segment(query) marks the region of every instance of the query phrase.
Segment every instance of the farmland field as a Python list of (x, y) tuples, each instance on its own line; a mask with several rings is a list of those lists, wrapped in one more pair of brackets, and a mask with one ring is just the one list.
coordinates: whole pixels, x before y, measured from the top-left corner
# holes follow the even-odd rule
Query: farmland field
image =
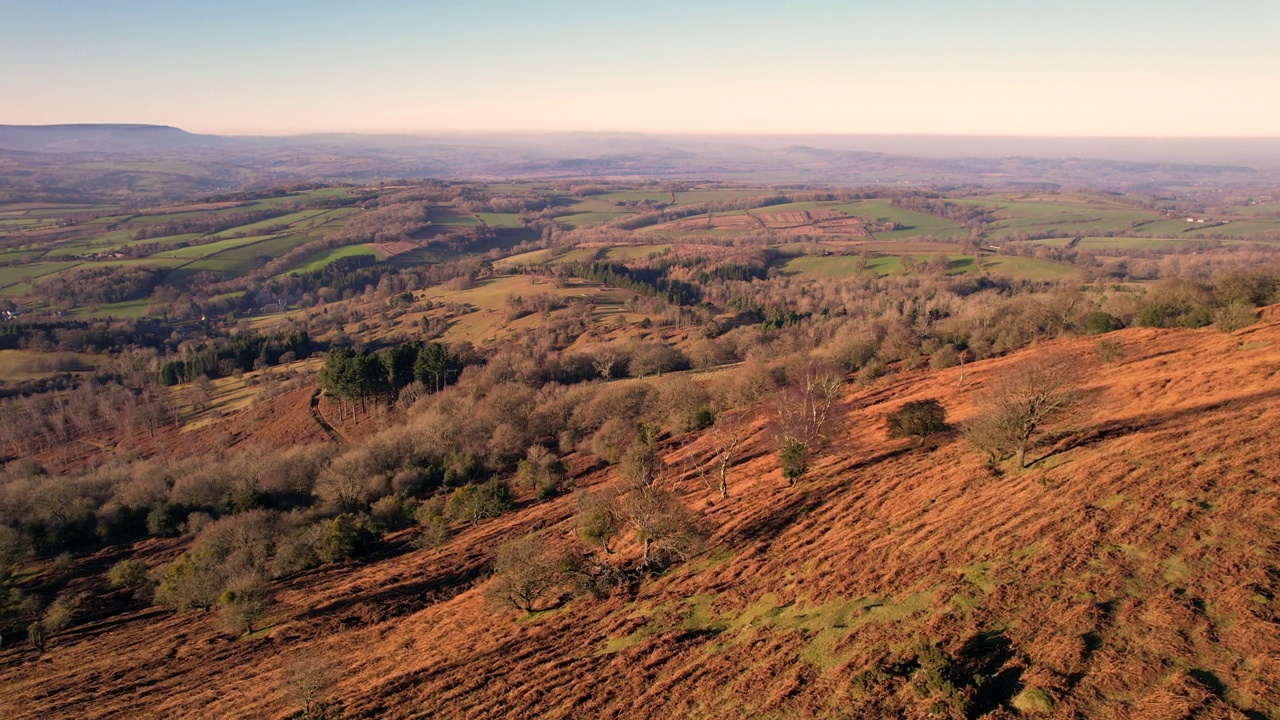
[(493, 213), (482, 212), (474, 214), (476, 218), (483, 222), (490, 227), (501, 228), (518, 228), (522, 227), (520, 215), (517, 213)]
[(624, 212), (605, 212), (586, 212), (557, 217), (555, 221), (574, 227), (582, 227), (588, 225), (605, 222), (629, 214)]
[(901, 225), (903, 229), (873, 233), (877, 239), (894, 240), (923, 236), (931, 236), (945, 238), (955, 238), (966, 237), (969, 233), (968, 229), (953, 221), (901, 208), (893, 207), (885, 200), (868, 200), (836, 205), (831, 208), (847, 215), (868, 218), (875, 222), (893, 222)]
[(366, 245), (355, 245), (327, 250), (317, 255), (304, 264), (294, 268), (289, 272), (304, 273), (321, 269), (339, 259), (358, 256), (371, 256), (381, 260), (386, 256), (377, 250)]

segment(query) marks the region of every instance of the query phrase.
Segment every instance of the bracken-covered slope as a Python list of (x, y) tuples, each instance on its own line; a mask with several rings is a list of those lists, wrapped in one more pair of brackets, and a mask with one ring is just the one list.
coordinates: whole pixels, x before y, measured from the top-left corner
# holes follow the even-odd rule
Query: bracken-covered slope
[[(208, 616), (143, 610), (83, 625), (56, 640), (42, 658), (26, 649), (0, 653), (0, 715), (7, 717), (285, 717), (298, 711), (281, 685), (282, 674), (301, 657), (321, 657), (338, 667), (337, 699), (350, 717), (517, 718), (672, 717), (959, 717), (1280, 718), (1280, 432), (1280, 324), (1269, 322), (1240, 332), (1121, 330), (1127, 357), (1109, 366), (1094, 359), (1095, 338), (1067, 341), (963, 368), (906, 375), (849, 391), (832, 447), (797, 488), (786, 487), (761, 429), (730, 477), (731, 497), (723, 502), (693, 477), (678, 481), (686, 502), (715, 523), (712, 551), (606, 600), (584, 597), (531, 617), (492, 607), (483, 594), (495, 543), (538, 526), (572, 543), (574, 497), (537, 504), (462, 532), (438, 549), (414, 550), (404, 537), (360, 564), (324, 567), (283, 582), (272, 628), (249, 639), (231, 639)], [(1004, 369), (1047, 350), (1072, 354), (1089, 400), (1085, 411), (1054, 430), (1028, 470), (994, 469), (956, 434), (925, 445), (885, 438), (884, 415), (910, 399), (940, 398), (954, 423), (973, 415), (975, 394)], [(676, 465), (706, 452), (709, 438), (692, 436), (674, 442), (666, 460)], [(577, 479), (586, 487), (622, 482), (612, 471), (594, 471)]]

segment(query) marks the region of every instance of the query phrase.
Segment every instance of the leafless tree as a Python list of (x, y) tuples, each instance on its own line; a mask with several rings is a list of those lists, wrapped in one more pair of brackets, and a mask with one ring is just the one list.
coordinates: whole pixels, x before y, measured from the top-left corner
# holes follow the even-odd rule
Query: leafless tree
[(710, 437), (713, 453), (715, 488), (720, 494), (721, 498), (727, 498), (729, 494), (727, 480), (729, 469), (738, 458), (749, 435), (750, 425), (749, 418), (742, 412), (724, 412), (719, 415), (710, 430)]
[(1062, 416), (1079, 403), (1080, 397), (1077, 365), (1070, 357), (1059, 355), (1050, 355), (1031, 359), (1011, 368), (994, 378), (986, 392), (978, 400), (979, 414), (965, 425), (964, 432), (968, 438), (987, 453), (993, 461), (1012, 455), (1019, 470), (1025, 467), (1026, 453), (1034, 438), (1046, 425)]
[(333, 672), (327, 664), (315, 658), (308, 657), (298, 659), (286, 671), (284, 678), (284, 685), (289, 694), (304, 708), (304, 717), (310, 717), (313, 709), (322, 703), (331, 690), (334, 684)]
[(784, 473), (792, 484), (807, 470), (807, 459), (824, 447), (829, 438), (829, 421), (831, 407), (843, 391), (844, 379), (838, 371), (817, 361), (808, 361), (789, 385), (774, 394), (772, 417), (775, 441), (785, 465)]

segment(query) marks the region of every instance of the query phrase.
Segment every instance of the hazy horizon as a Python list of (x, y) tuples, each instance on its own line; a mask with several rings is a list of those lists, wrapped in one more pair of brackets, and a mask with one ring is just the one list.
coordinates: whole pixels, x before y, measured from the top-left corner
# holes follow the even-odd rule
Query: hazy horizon
[(1280, 95), (1274, 92), (1280, 56), (1267, 50), (1280, 27), (1280, 5), (1249, 0), (1226, 7), (1193, 0), (1152, 7), (1129, 0), (1034, 8), (1009, 0), (959, 4), (928, 0), (886, 4), (815, 1), (789, 5), (714, 0), (691, 7), (666, 0), (603, 7), (578, 0), (530, 6), (505, 0), (462, 4), (392, 0), (369, 6), (288, 0), (261, 6), (242, 0), (174, 5), (151, 0), (115, 7), (80, 0), (47, 5), (0, 0), (0, 80), (9, 95), (0, 124), (102, 122), (167, 124), (193, 132), (234, 135), (624, 132), (685, 135), (944, 135), (965, 137), (1176, 138), (1274, 137), (1280, 127)]

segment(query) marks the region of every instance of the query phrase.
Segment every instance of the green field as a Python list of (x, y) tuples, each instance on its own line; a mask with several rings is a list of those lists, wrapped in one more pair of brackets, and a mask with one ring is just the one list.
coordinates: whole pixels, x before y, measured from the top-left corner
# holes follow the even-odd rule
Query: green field
[(103, 356), (94, 354), (65, 352), (45, 353), (26, 350), (5, 349), (0, 351), (0, 381), (19, 381), (59, 374), (66, 372), (79, 372), (91, 370), (103, 361)]
[(951, 220), (891, 206), (888, 200), (865, 200), (851, 203), (829, 206), (835, 210), (851, 216), (869, 218), (875, 222), (894, 222), (904, 226), (899, 230), (873, 233), (876, 239), (895, 240), (913, 237), (930, 236), (944, 238), (956, 238), (965, 237), (970, 233), (967, 228)]
[(235, 227), (216, 233), (214, 237), (227, 238), (232, 235), (245, 234), (251, 235), (263, 229), (284, 225), (292, 226), (310, 220), (320, 220), (335, 212), (334, 210), (318, 209), (311, 209), (288, 214), (253, 223)]
[(637, 202), (650, 201), (661, 204), (669, 204), (671, 193), (658, 190), (651, 191), (637, 190), (635, 191), (621, 191), (589, 196), (592, 198), (609, 201), (630, 202)]
[(377, 250), (366, 245), (353, 245), (327, 250), (315, 256), (306, 263), (290, 270), (289, 273), (305, 273), (322, 269), (335, 261), (343, 258), (359, 256), (372, 256), (378, 259), (382, 259), (386, 256)]
[(567, 253), (546, 261), (546, 264), (558, 264), (574, 262), (589, 262), (595, 258), (599, 252), (599, 248), (575, 248)]
[(688, 205), (722, 201), (734, 200), (744, 198), (768, 196), (775, 193), (765, 188), (710, 188), (676, 192), (676, 206)]
[(1083, 274), (1080, 269), (1045, 260), (1006, 256), (985, 256), (981, 269), (992, 274), (1031, 280), (1057, 280), (1078, 278)]
[(148, 257), (155, 258), (172, 258), (191, 259), (208, 257), (235, 248), (262, 242), (279, 236), (272, 235), (264, 235), (239, 238), (232, 238), (199, 245), (193, 245), (156, 253)]
[(671, 249), (671, 244), (661, 244), (659, 245), (648, 245), (619, 247), (611, 248), (605, 252), (605, 258), (611, 260), (627, 260), (647, 257), (652, 254), (665, 252)]
[(15, 284), (28, 279), (34, 280), (82, 264), (81, 262), (69, 262), (37, 262), (18, 266), (0, 267), (0, 287)]
[(475, 217), (490, 227), (499, 228), (518, 228), (522, 227), (521, 219), (519, 213), (475, 213)]
[[(818, 256), (806, 255), (785, 260), (780, 264), (781, 273), (788, 275), (796, 275), (814, 279), (848, 278), (863, 272), (873, 272), (881, 276), (906, 274), (902, 264), (902, 256), (892, 255), (878, 255), (867, 258), (864, 265), (862, 258), (855, 256)], [(947, 274), (962, 274), (974, 271), (974, 261), (972, 256), (960, 255), (949, 255), (950, 267)], [(922, 263), (929, 261), (931, 256), (912, 256)]]
[(630, 214), (623, 212), (587, 212), (571, 215), (556, 217), (556, 222), (566, 224), (575, 228), (597, 223), (605, 222)]

